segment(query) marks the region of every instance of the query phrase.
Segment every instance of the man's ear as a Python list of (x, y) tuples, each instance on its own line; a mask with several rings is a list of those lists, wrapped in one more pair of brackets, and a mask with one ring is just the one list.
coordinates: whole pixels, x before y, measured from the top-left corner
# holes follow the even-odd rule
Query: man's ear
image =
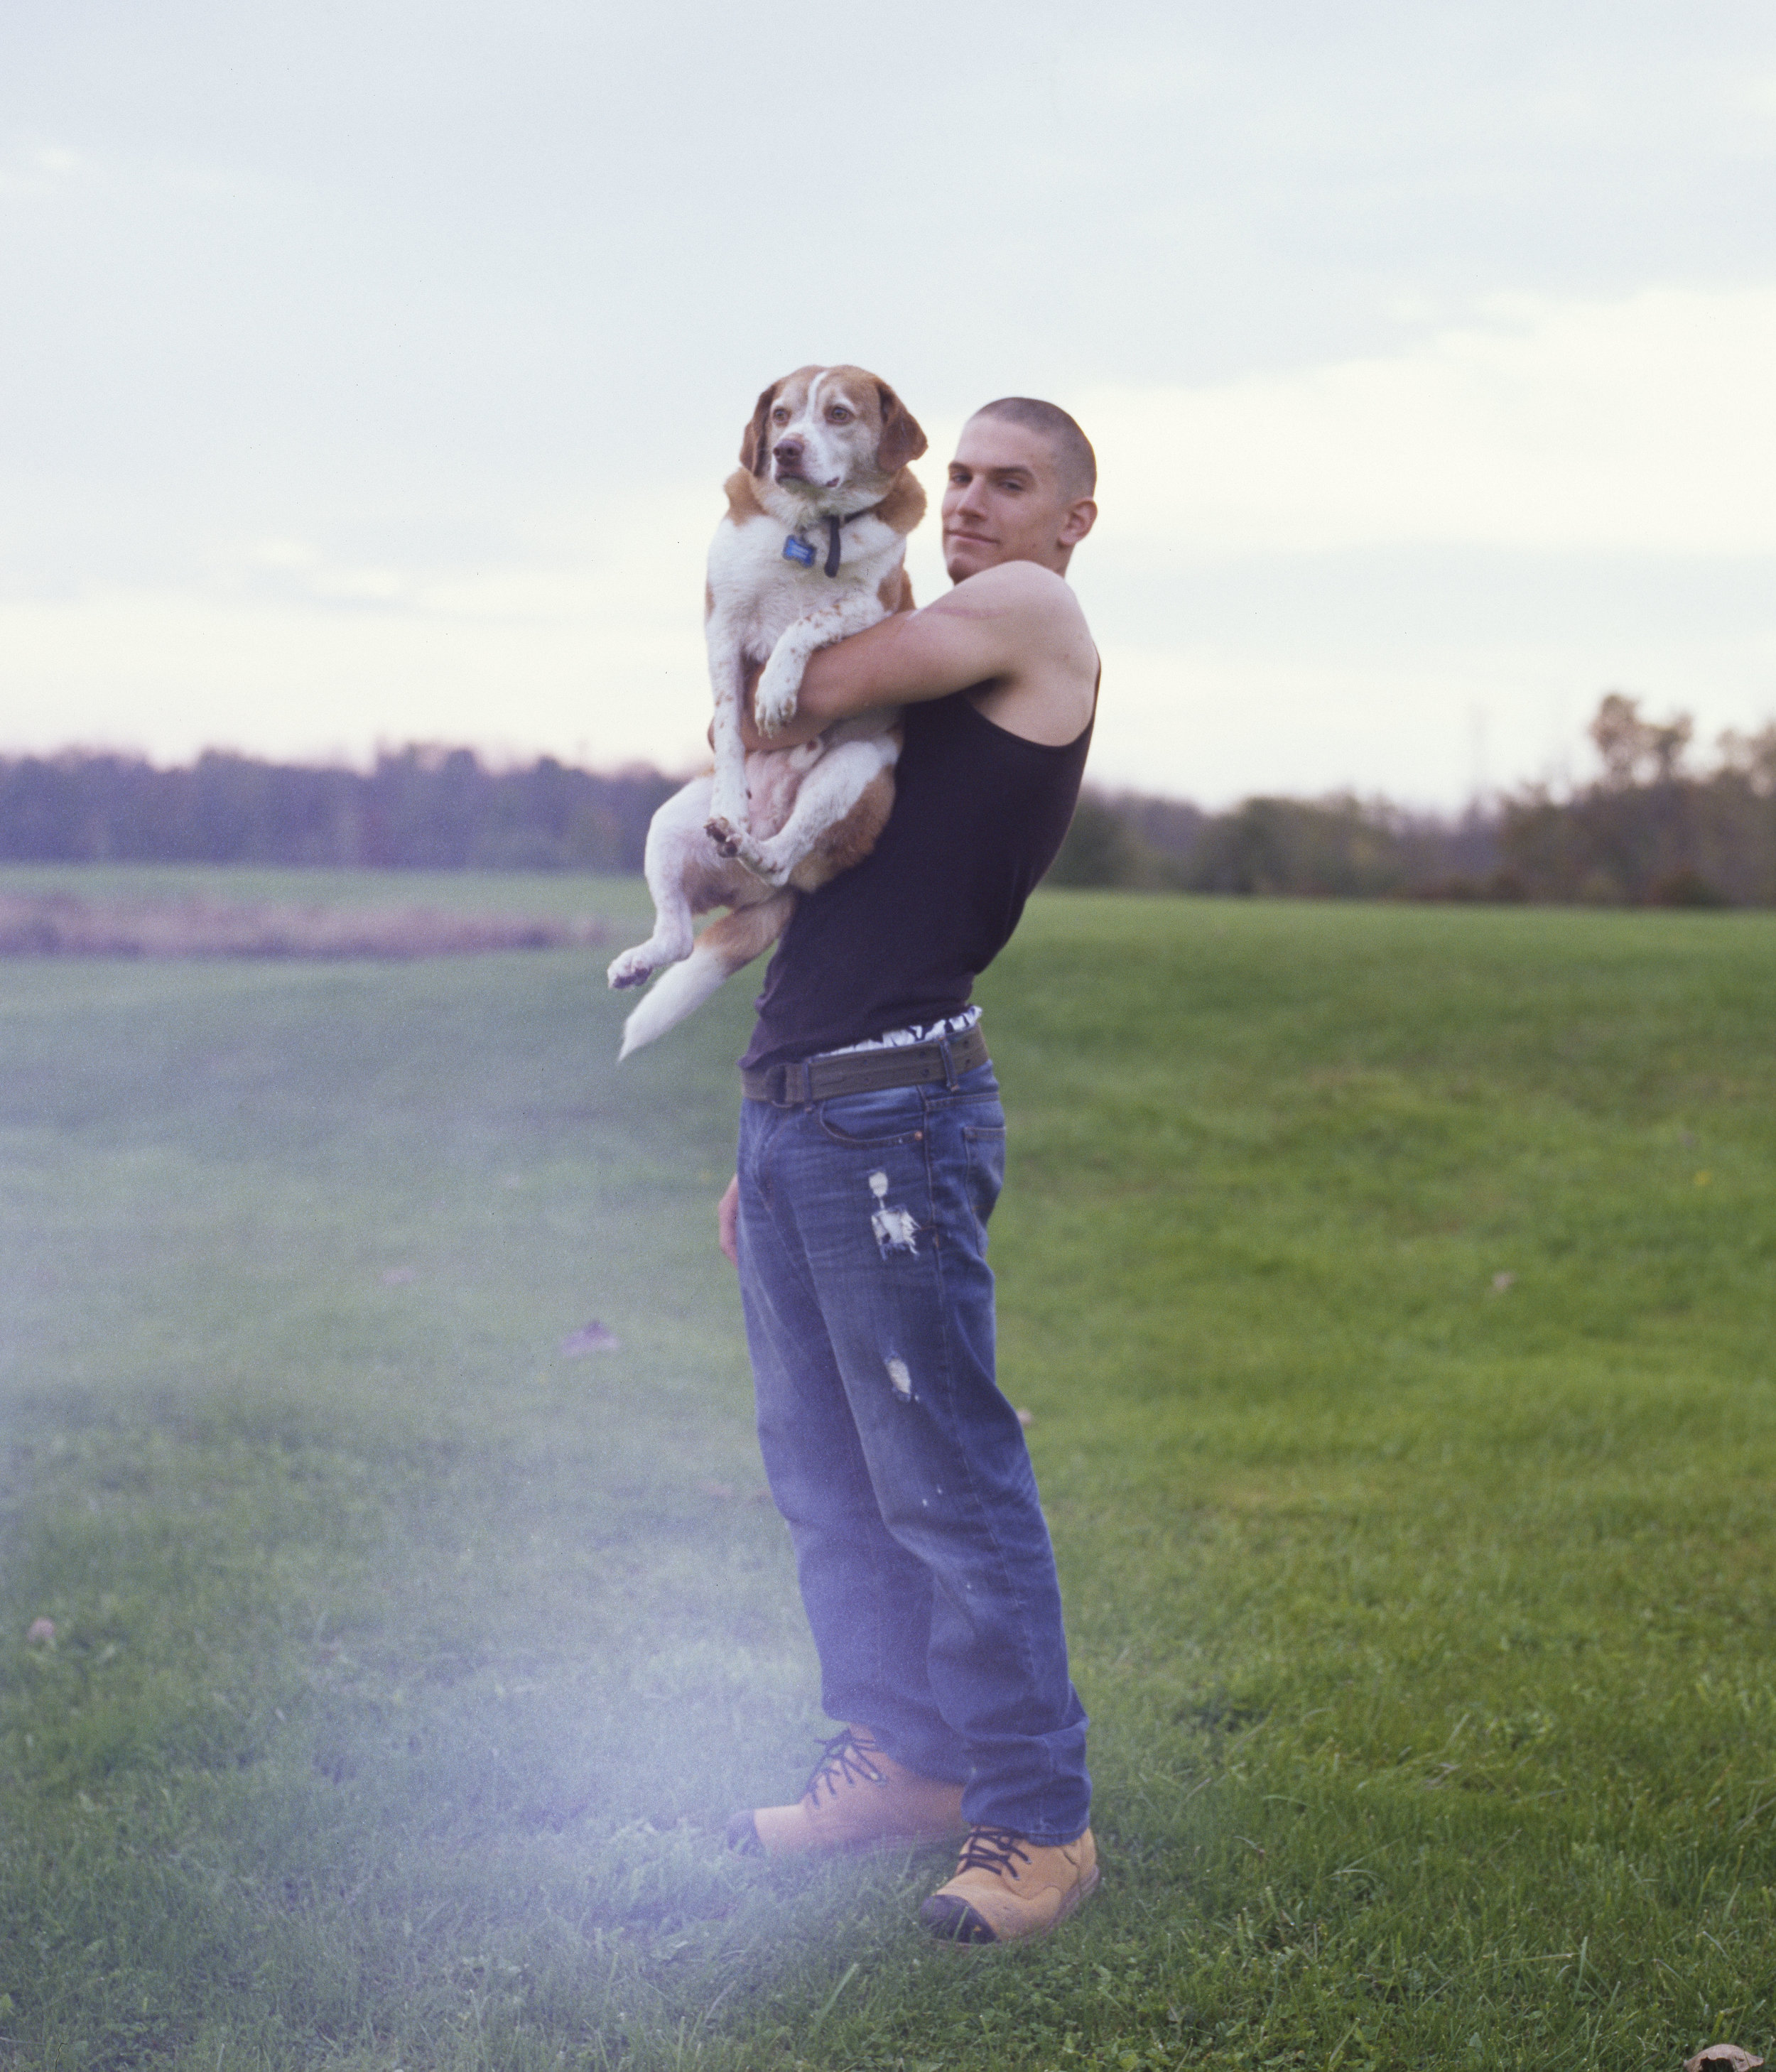
[(754, 413), (743, 435), (740, 456), (742, 464), (756, 476), (763, 478), (769, 470), (770, 446), (768, 434), (770, 414), (781, 382), (774, 382), (763, 390), (758, 399)]
[(1070, 549), (1080, 542), (1092, 529), (1098, 515), (1098, 508), (1093, 499), (1076, 500), (1068, 508), (1063, 517), (1059, 535), (1059, 544)]
[(888, 385), (878, 380), (876, 386), (882, 418), (882, 431), (876, 454), (876, 467), (882, 474), (892, 474), (926, 452), (928, 442), (923, 431)]

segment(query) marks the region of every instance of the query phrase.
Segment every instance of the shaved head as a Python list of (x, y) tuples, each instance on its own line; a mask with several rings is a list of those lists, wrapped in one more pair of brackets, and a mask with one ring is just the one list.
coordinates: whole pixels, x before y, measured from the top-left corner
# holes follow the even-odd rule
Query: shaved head
[(1034, 398), (1013, 397), (992, 401), (973, 414), (1013, 422), (1040, 434), (1048, 441), (1055, 462), (1063, 495), (1070, 500), (1091, 497), (1095, 494), (1096, 475), (1095, 452), (1080, 426), (1070, 414), (1050, 403)]

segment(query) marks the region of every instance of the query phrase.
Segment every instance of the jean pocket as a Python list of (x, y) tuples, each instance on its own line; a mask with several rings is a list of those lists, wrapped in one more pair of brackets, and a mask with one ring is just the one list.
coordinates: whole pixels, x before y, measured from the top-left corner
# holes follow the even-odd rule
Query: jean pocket
[(1003, 1126), (970, 1125), (964, 1127), (963, 1136), (966, 1149), (968, 1198), (981, 1237), (1003, 1186), (1007, 1135)]
[(816, 1104), (816, 1116), (822, 1133), (835, 1143), (860, 1149), (875, 1149), (915, 1141), (922, 1133), (925, 1116), (924, 1104), (916, 1088), (892, 1087), (874, 1092), (832, 1097)]

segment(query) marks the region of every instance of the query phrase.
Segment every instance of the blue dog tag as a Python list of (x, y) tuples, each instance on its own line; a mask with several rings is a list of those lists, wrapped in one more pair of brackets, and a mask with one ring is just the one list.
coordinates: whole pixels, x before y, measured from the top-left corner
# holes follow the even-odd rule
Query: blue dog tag
[(816, 557), (814, 549), (808, 542), (792, 534), (786, 538), (783, 550), (783, 558), (794, 561), (804, 567), (812, 566)]

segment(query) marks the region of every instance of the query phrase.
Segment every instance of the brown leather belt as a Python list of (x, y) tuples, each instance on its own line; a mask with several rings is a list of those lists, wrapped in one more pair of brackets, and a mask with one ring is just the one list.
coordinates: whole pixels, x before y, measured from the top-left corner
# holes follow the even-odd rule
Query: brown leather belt
[(905, 1086), (944, 1083), (989, 1061), (987, 1044), (979, 1022), (960, 1034), (942, 1040), (830, 1055), (767, 1067), (742, 1070), (742, 1091), (746, 1099), (789, 1108), (835, 1097)]

